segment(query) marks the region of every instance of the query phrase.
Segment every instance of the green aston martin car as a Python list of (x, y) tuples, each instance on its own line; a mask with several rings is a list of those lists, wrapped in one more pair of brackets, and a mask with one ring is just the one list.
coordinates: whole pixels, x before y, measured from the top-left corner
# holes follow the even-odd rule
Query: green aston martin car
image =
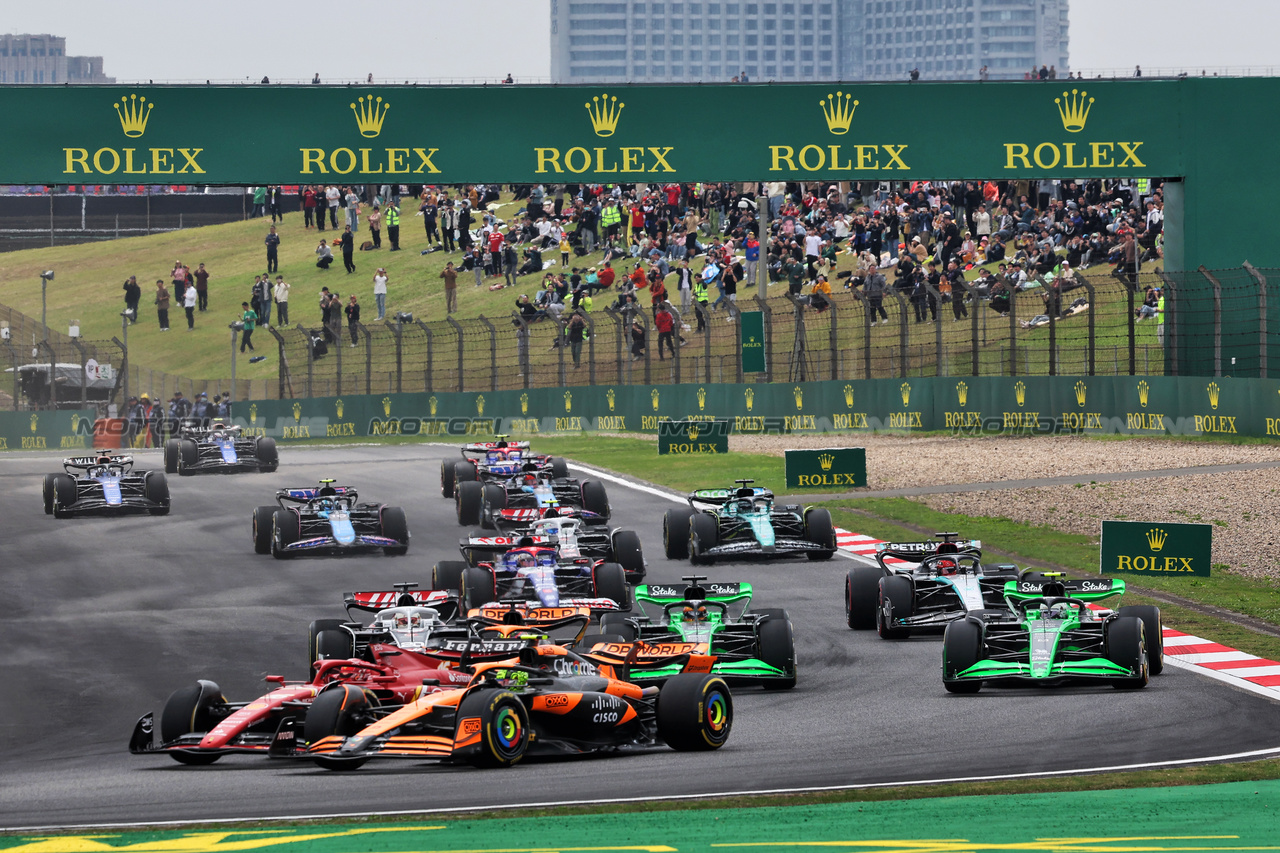
[(1060, 573), (1024, 573), (1020, 579), (1007, 581), (1003, 590), (1009, 609), (981, 609), (947, 625), (943, 642), (943, 677), (945, 689), (954, 693), (975, 693), (985, 684), (1051, 685), (1074, 682), (1103, 682), (1122, 689), (1145, 688), (1151, 675), (1158, 675), (1163, 669), (1162, 625), (1159, 607), (1145, 605), (1121, 607), (1115, 611), (1091, 608), (1092, 603), (1124, 594), (1125, 581), (1112, 579), (1066, 580)]

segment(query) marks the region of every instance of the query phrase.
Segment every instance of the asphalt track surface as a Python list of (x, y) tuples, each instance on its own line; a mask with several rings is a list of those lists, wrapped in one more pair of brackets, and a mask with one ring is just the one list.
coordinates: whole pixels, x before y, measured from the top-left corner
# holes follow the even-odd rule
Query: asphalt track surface
[[(937, 635), (891, 643), (844, 627), (842, 591), (849, 560), (717, 563), (712, 579), (752, 581), (758, 606), (787, 608), (795, 626), (801, 678), (795, 690), (773, 693), (744, 689), (735, 692), (735, 725), (729, 745), (715, 753), (681, 754), (666, 749), (589, 759), (528, 761), (508, 770), (488, 771), (415, 762), (374, 761), (352, 774), (332, 773), (305, 763), (232, 755), (209, 767), (184, 767), (163, 756), (131, 757), (126, 745), (134, 723), (146, 710), (160, 711), (168, 693), (201, 677), (217, 681), (231, 700), (248, 700), (266, 692), (263, 675), (304, 676), (307, 623), (314, 618), (342, 616), (341, 592), (415, 580), (427, 585), (433, 561), (456, 558), (460, 528), (438, 488), (438, 462), (449, 448), (420, 446), (283, 449), (278, 473), (171, 478), (171, 516), (56, 520), (41, 511), (41, 476), (60, 467), (54, 455), (9, 455), (0, 467), (0, 522), (3, 526), (3, 684), (0, 688), (0, 828), (339, 814), (815, 787), (1056, 771), (1154, 762), (1198, 760), (1278, 746), (1280, 707), (1269, 700), (1170, 666), (1143, 691), (1123, 692), (1104, 687), (1043, 690), (988, 689), (976, 696), (951, 696), (942, 689)], [(252, 553), (250, 511), (282, 485), (307, 485), (326, 475), (358, 487), (363, 497), (405, 507), (413, 539), (408, 556), (277, 560)], [(609, 483), (614, 524), (639, 531), (653, 581), (675, 581), (691, 567), (662, 556), (660, 515), (672, 503), (658, 496)], [(140, 452), (139, 467), (161, 467), (158, 452)]]

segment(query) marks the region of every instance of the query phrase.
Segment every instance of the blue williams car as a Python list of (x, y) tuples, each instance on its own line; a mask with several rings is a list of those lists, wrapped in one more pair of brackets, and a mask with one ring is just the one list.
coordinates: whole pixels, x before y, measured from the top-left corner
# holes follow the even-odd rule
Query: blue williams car
[(133, 459), (129, 456), (116, 456), (105, 452), (92, 456), (66, 458), (63, 463), (65, 473), (46, 475), (43, 485), (43, 496), (45, 512), (59, 518), (81, 515), (109, 515), (143, 511), (153, 515), (167, 515), (170, 510), (170, 496), (166, 477), (162, 471), (133, 471)]
[(278, 559), (285, 559), (300, 554), (346, 554), (380, 549), (389, 556), (406, 554), (409, 544), (409, 533), (403, 508), (373, 503), (360, 503), (357, 491), (350, 486), (335, 486), (332, 479), (323, 479), (317, 487), (279, 489), (276, 496), (277, 505), (258, 506), (253, 513), (253, 538), (255, 553), (270, 553)]
[(178, 436), (166, 442), (164, 454), (166, 472), (185, 476), (200, 473), (233, 473), (246, 471), (273, 472), (278, 468), (278, 454), (274, 438), (264, 436), (242, 436), (240, 427), (214, 420), (204, 422), (194, 419), (187, 419), (180, 424)]

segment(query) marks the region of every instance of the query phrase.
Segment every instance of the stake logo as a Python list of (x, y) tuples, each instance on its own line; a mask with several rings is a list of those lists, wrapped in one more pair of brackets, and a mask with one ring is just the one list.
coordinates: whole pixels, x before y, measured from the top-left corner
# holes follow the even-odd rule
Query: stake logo
[(828, 93), (827, 98), (819, 101), (829, 131), (836, 135), (843, 135), (847, 133), (859, 102), (852, 99), (852, 95), (838, 91), (834, 96)]

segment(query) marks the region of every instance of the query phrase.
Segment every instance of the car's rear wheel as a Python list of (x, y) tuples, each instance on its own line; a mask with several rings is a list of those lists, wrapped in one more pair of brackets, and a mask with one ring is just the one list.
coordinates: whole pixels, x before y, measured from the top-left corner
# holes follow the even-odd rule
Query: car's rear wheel
[(274, 438), (267, 436), (259, 436), (255, 444), (255, 457), (258, 463), (260, 472), (267, 473), (276, 471), (279, 463), (277, 446)]
[(629, 590), (626, 579), (626, 573), (622, 566), (617, 563), (606, 562), (593, 567), (593, 580), (596, 596), (613, 600), (620, 610), (626, 610), (630, 609)]
[(402, 507), (384, 506), (381, 511), (381, 535), (387, 538), (393, 539), (404, 544), (397, 546), (388, 546), (383, 549), (385, 555), (392, 556), (406, 555), (409, 547), (409, 533), (406, 516)]
[(189, 475), (194, 473), (194, 467), (198, 461), (198, 448), (196, 442), (191, 439), (179, 439), (179, 449), (178, 472), (181, 475)]
[(506, 491), (501, 485), (489, 483), (483, 485), (479, 518), (480, 525), (483, 529), (490, 530), (495, 528), (492, 515), (506, 507)]
[(454, 488), (456, 493), (457, 485), (463, 482), (475, 482), (479, 480), (478, 470), (475, 462), (465, 459), (455, 460), (454, 469)]
[(763, 662), (783, 671), (788, 677), (768, 680), (762, 685), (767, 689), (790, 689), (796, 685), (796, 660), (792, 627), (786, 611), (778, 608), (770, 608), (759, 611), (759, 615), (763, 617), (758, 629), (759, 652), (760, 658)]
[(308, 633), (308, 664), (313, 678), (315, 673), (315, 662), (320, 659), (318, 647), (318, 637), (322, 632), (340, 630), (344, 620), (336, 619), (319, 619), (310, 622)]
[(877, 566), (855, 565), (849, 572), (846, 578), (845, 603), (846, 607), (846, 620), (849, 628), (856, 630), (868, 630), (876, 627), (876, 610), (878, 606), (879, 590), (879, 583), (884, 574)]
[(727, 684), (718, 676), (682, 673), (669, 678), (661, 688), (657, 701), (656, 714), (659, 737), (677, 751), (704, 751), (716, 749), (724, 745), (731, 732), (733, 717), (732, 697)]
[(460, 704), (456, 716), (458, 729), (454, 742), (464, 741), (473, 734), (463, 726), (476, 725), (468, 721), (478, 718), (478, 744), (463, 746), (469, 750), (468, 760), (474, 765), (480, 767), (502, 767), (514, 765), (524, 757), (532, 733), (527, 710), (515, 695), (505, 690), (479, 690), (467, 695)]
[[(212, 729), (223, 715), (222, 709), (226, 702), (221, 690), (215, 682), (200, 679), (196, 684), (181, 688), (170, 695), (161, 713), (160, 726), (161, 741), (167, 743), (187, 734), (206, 732)], [(170, 756), (177, 762), (188, 765), (207, 765), (219, 760), (220, 754), (169, 752)]]
[(440, 473), (441, 485), (441, 493), (444, 498), (452, 498), (454, 494), (456, 471), (456, 466), (466, 461), (459, 457), (445, 459), (441, 463)]
[(698, 512), (693, 515), (690, 522), (689, 545), (689, 554), (692, 563), (696, 565), (709, 565), (715, 563), (715, 557), (707, 554), (708, 550), (715, 547), (718, 543), (718, 524), (715, 518), (706, 513)]
[(455, 505), (458, 524), (463, 526), (480, 524), (483, 486), (478, 482), (472, 481), (458, 481), (455, 487)]
[(1111, 684), (1118, 689), (1141, 689), (1148, 685), (1150, 672), (1149, 658), (1145, 641), (1143, 620), (1132, 615), (1109, 620), (1104, 627), (1104, 643), (1107, 659), (1113, 663), (1136, 673), (1133, 677), (1114, 679)]
[(432, 567), (431, 586), (433, 590), (440, 590), (461, 593), (464, 573), (470, 568), (465, 561), (457, 561), (444, 560), (438, 562)]
[(67, 474), (54, 474), (53, 479), (53, 489), (54, 499), (51, 513), (56, 517), (61, 517), (65, 515), (67, 510), (75, 504), (77, 497), (77, 488), (75, 480)]
[(628, 617), (622, 613), (605, 613), (601, 615), (599, 625), (601, 633), (621, 637), (623, 642), (635, 642), (637, 638), (637, 631), (634, 625), (628, 621)]
[(162, 471), (149, 471), (145, 476), (143, 489), (144, 497), (153, 504), (148, 510), (151, 515), (156, 516), (168, 515), (170, 511), (170, 494), (166, 476)]
[[(305, 743), (310, 746), (330, 737), (347, 738), (359, 732), (367, 723), (371, 704), (368, 694), (358, 686), (343, 684), (324, 691), (314, 700), (307, 711), (303, 731)], [(318, 766), (332, 770), (353, 770), (365, 763), (368, 757), (333, 758), (317, 754), (312, 757)]]
[(949, 623), (944, 631), (943, 646), (944, 688), (951, 693), (967, 694), (978, 693), (983, 683), (979, 680), (951, 681), (955, 676), (986, 658), (981, 626), (973, 621), (963, 619)]
[(831, 558), (836, 550), (836, 539), (834, 525), (829, 511), (824, 508), (810, 508), (804, 514), (804, 534), (805, 540), (824, 546), (824, 551), (807, 551), (806, 556), (811, 560), (826, 560)]
[(597, 515), (606, 520), (610, 518), (611, 512), (605, 487), (601, 481), (589, 480), (582, 483), (581, 488), (582, 504), (584, 509)]
[(618, 530), (613, 533), (612, 540), (613, 561), (621, 565), (626, 573), (627, 583), (636, 584), (642, 582), (646, 571), (641, 542), (637, 532), (630, 530)]
[(274, 514), (279, 507), (269, 505), (255, 507), (252, 516), (252, 533), (255, 554), (266, 554), (271, 553), (272, 528)]
[(1117, 615), (1121, 617), (1137, 617), (1143, 622), (1149, 669), (1152, 676), (1160, 675), (1163, 670), (1163, 630), (1162, 619), (1159, 607), (1154, 605), (1128, 605), (1118, 608)]
[(909, 578), (898, 576), (885, 576), (879, 580), (879, 605), (876, 612), (876, 625), (879, 636), (883, 639), (904, 639), (910, 636), (910, 629), (892, 624), (892, 618), (910, 617), (913, 611), (912, 605), (914, 596), (912, 584)]
[(550, 464), (553, 478), (558, 479), (565, 479), (569, 477), (569, 470), (567, 460), (560, 457), (551, 457)]
[(665, 554), (668, 559), (686, 559), (689, 555), (688, 551), (691, 519), (694, 514), (693, 510), (686, 508), (673, 508), (666, 511), (664, 515), (663, 526), (663, 537)]
[(493, 573), (490, 569), (483, 567), (468, 568), (464, 571), (461, 586), (461, 601), (464, 614), (497, 600), (496, 583)]
[(292, 554), (286, 550), (287, 547), (300, 539), (300, 525), (299, 518), (296, 512), (286, 509), (277, 509), (273, 515), (273, 530), (271, 544), (271, 554), (278, 559), (288, 559)]
[(178, 473), (179, 463), (179, 441), (176, 439), (171, 439), (166, 442), (164, 452), (164, 469), (167, 474), (173, 474)]
[(45, 514), (50, 515), (53, 513), (55, 498), (55, 482), (58, 475), (54, 474), (46, 474), (43, 481), (42, 495)]

